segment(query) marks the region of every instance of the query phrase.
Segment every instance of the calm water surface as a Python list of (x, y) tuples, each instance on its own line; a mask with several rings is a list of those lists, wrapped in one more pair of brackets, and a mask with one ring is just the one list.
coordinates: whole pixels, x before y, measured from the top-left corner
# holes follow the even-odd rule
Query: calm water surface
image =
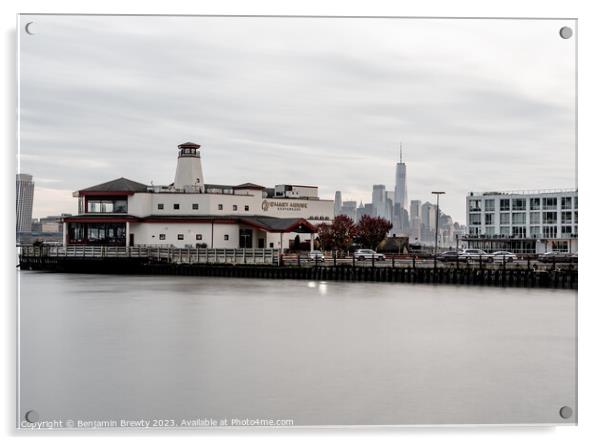
[(296, 425), (467, 423), (574, 423), (575, 419), (562, 420), (557, 412), (564, 404), (576, 409), (576, 292), (561, 290), (464, 287), (375, 283), (358, 283), (188, 277), (111, 276), (20, 272), (20, 415), (35, 408), (41, 420), (175, 419), (176, 425), (183, 419), (211, 418), (292, 419)]

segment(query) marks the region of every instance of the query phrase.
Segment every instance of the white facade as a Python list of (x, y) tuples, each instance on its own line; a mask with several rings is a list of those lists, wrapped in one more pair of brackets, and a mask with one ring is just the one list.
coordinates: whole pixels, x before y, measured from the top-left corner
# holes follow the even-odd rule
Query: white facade
[(530, 243), (522, 243), (526, 251), (516, 253), (541, 253), (554, 250), (569, 252), (577, 252), (578, 216), (578, 194), (576, 190), (544, 190), (538, 191), (470, 193), (466, 198), (466, 211), (468, 231), (467, 239), (496, 240), (526, 240)]
[(197, 143), (180, 144), (175, 184), (167, 186), (148, 186), (123, 178), (81, 190), (73, 195), (79, 197), (79, 215), (65, 219), (68, 225), (64, 243), (171, 246), (176, 247), (239, 248), (275, 248), (286, 249), (298, 235), (299, 242), (311, 241), (312, 245), (317, 224), (330, 222), (334, 217), (334, 201), (318, 199), (318, 187), (280, 184), (272, 189), (249, 183), (234, 186), (204, 184)]

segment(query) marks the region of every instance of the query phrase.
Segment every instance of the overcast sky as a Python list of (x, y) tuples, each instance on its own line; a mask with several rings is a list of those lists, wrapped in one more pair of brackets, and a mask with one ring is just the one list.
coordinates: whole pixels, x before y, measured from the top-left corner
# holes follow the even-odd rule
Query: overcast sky
[[(167, 184), (174, 180), (178, 144), (189, 140), (201, 144), (205, 182), (232, 184), (251, 182), (269, 186), (279, 183), (319, 185), (321, 198), (333, 199), (335, 190), (342, 190), (344, 200), (370, 201), (372, 184), (384, 184), (392, 191), (400, 140), (403, 144), (407, 170), (409, 199), (429, 200), (431, 190), (445, 190), (441, 208), (459, 222), (465, 222), (465, 195), (470, 191), (575, 187), (574, 115), (575, 39), (560, 39), (559, 28), (574, 22), (559, 20), (481, 20), (153, 17), (22, 16), (20, 28), (20, 169), (35, 179), (34, 217), (77, 211), (73, 191), (123, 176), (142, 183)], [(24, 34), (23, 27), (30, 21), (33, 35)]]

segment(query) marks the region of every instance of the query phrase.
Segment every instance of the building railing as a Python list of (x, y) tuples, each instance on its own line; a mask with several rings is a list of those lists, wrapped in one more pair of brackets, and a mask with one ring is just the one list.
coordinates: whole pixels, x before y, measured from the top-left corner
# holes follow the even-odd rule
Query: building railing
[(122, 247), (111, 246), (68, 245), (70, 246), (24, 246), (20, 248), (20, 256), (30, 257), (95, 258), (146, 258), (157, 261), (192, 264), (197, 263), (246, 264), (273, 264), (278, 262), (279, 254), (279, 249), (256, 249), (248, 248), (237, 249), (183, 248), (143, 246)]
[(576, 193), (578, 189), (572, 188), (558, 188), (556, 189), (543, 189), (521, 190), (507, 190), (497, 191), (475, 192), (470, 192), (468, 196), (471, 197), (486, 196), (509, 195), (529, 195), (546, 194), (569, 193)]

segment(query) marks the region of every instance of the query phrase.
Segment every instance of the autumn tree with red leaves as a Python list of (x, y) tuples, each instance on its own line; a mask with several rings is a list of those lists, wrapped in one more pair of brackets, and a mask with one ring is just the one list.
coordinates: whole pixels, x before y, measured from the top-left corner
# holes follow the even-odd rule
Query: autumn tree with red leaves
[(356, 231), (356, 235), (361, 245), (367, 248), (374, 249), (385, 239), (388, 233), (393, 227), (390, 221), (381, 217), (373, 217), (368, 215), (364, 215), (357, 224)]
[(356, 227), (352, 219), (346, 215), (339, 215), (334, 218), (331, 224), (322, 223), (318, 227), (318, 235), (320, 240), (320, 244), (323, 250), (332, 250), (347, 251), (351, 246), (356, 235)]

